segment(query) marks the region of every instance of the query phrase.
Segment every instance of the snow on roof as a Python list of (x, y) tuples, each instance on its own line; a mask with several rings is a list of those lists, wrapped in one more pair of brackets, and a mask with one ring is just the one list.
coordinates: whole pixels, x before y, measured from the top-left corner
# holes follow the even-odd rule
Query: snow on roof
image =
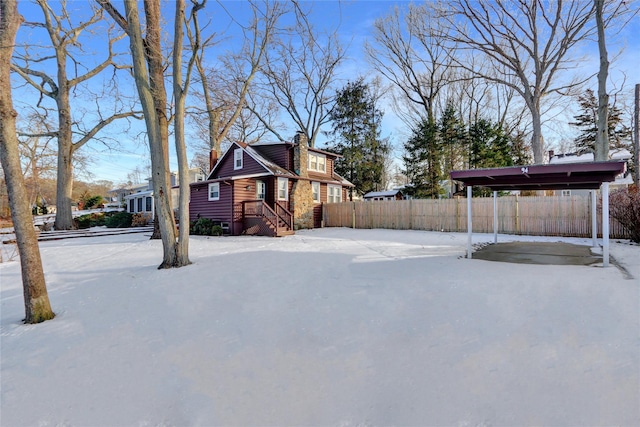
[(380, 197), (384, 197), (395, 196), (402, 191), (398, 189), (394, 189), (394, 190), (371, 192), (370, 192), (364, 195), (365, 198)]
[[(586, 152), (584, 153), (572, 153), (558, 154), (551, 157), (549, 161), (549, 164), (566, 163), (594, 162), (594, 153), (590, 152)], [(614, 160), (627, 160), (632, 158), (631, 153), (627, 149), (623, 148), (617, 149), (611, 149), (609, 153), (609, 159)]]

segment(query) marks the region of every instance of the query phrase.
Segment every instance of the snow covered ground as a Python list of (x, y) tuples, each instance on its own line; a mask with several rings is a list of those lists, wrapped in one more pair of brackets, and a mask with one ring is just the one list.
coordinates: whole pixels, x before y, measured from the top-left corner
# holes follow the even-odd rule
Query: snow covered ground
[[(23, 303), (18, 261), (0, 264), (1, 290), (1, 426), (211, 426), (215, 425), (288, 426), (519, 426), (530, 425), (567, 426), (640, 425), (640, 375), (640, 246), (612, 241), (611, 254), (634, 278), (615, 268), (513, 264), (465, 259), (466, 234), (384, 230), (338, 229), (305, 230), (284, 238), (248, 237), (191, 237), (191, 267), (159, 271), (162, 243), (137, 234), (41, 242), (41, 247), (51, 303), (58, 317), (40, 325), (22, 325)], [(500, 240), (561, 240), (500, 235)], [(492, 241), (493, 235), (476, 234), (473, 242)], [(561, 239), (573, 243), (590, 244), (590, 239)]]

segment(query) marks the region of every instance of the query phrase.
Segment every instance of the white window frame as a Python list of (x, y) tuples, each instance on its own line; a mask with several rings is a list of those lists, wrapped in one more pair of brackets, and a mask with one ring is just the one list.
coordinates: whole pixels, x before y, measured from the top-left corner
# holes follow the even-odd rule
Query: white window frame
[[(219, 181), (214, 183), (209, 183), (208, 186), (208, 201), (216, 201), (220, 199), (220, 185)], [(212, 193), (217, 193), (217, 196), (212, 195)], [(216, 189), (214, 190), (212, 192), (212, 189)]]
[[(326, 156), (321, 154), (313, 153), (308, 153), (308, 170), (313, 171), (319, 172), (326, 173)], [(322, 165), (322, 168), (319, 166)], [(319, 161), (322, 160), (322, 162)]]
[(330, 203), (338, 203), (342, 202), (342, 188), (341, 186), (333, 185), (328, 185), (327, 188), (327, 202)]
[[(262, 180), (256, 180), (256, 199), (261, 200), (265, 200), (266, 196), (266, 191), (267, 187), (266, 186), (266, 182)], [(262, 188), (262, 193), (261, 190), (261, 186)]]
[(312, 195), (314, 203), (320, 203), (321, 201), (321, 187), (320, 182), (311, 182), (312, 190)]
[(234, 150), (234, 170), (238, 170), (243, 168), (243, 150), (240, 148), (238, 148)]
[(288, 178), (278, 177), (277, 180), (277, 186), (278, 184), (277, 192), (277, 196), (278, 200), (285, 201), (289, 200), (288, 195)]
[(561, 196), (566, 197), (570, 197), (571, 195), (571, 190), (561, 190)]

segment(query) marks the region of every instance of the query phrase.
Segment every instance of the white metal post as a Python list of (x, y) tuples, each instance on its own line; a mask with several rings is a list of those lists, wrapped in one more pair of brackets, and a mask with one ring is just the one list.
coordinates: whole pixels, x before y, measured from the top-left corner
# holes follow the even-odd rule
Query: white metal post
[(592, 230), (592, 248), (598, 248), (597, 237), (597, 213), (596, 204), (597, 206), (596, 190), (591, 190), (591, 208)]
[(493, 191), (493, 217), (494, 239), (494, 243), (497, 243), (498, 237), (498, 226), (497, 205), (497, 191)]
[(472, 186), (467, 186), (467, 226), (468, 230), (467, 247), (467, 258), (470, 259), (472, 258)]
[(603, 248), (603, 267), (609, 267), (609, 182), (603, 182), (602, 187), (602, 226)]

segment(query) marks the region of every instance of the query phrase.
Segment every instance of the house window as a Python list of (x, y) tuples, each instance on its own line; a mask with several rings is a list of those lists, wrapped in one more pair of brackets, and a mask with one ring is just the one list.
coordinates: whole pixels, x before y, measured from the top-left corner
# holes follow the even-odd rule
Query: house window
[(288, 200), (288, 180), (289, 179), (280, 177), (277, 179), (278, 187), (278, 200)]
[(234, 150), (234, 170), (242, 169), (243, 167), (243, 150), (240, 148)]
[(129, 199), (129, 212), (131, 213), (135, 212), (135, 199), (131, 198), (133, 199)]
[(328, 188), (328, 203), (337, 203), (342, 201), (342, 188), (339, 186), (332, 185), (328, 185), (327, 190)]
[(561, 196), (562, 195), (563, 197), (567, 197), (571, 196), (571, 190), (562, 190)]
[(219, 200), (220, 196), (220, 184), (216, 182), (217, 183), (210, 183), (208, 186), (208, 200), (210, 201), (214, 201)]
[(152, 197), (146, 197), (145, 204), (145, 211), (147, 212), (151, 212), (152, 210)]
[(313, 182), (311, 183), (312, 189), (313, 201), (316, 203), (320, 203), (320, 183), (318, 182)]
[(137, 198), (137, 211), (135, 212), (142, 212), (142, 208), (143, 198)]
[(205, 181), (205, 175), (200, 173), (199, 173), (195, 175), (195, 182)]
[(309, 153), (309, 162), (308, 169), (312, 171), (322, 172), (326, 172), (326, 156), (318, 154), (313, 153)]
[(265, 199), (266, 191), (266, 184), (264, 181), (258, 180), (256, 182), (256, 198), (259, 200), (263, 200)]

